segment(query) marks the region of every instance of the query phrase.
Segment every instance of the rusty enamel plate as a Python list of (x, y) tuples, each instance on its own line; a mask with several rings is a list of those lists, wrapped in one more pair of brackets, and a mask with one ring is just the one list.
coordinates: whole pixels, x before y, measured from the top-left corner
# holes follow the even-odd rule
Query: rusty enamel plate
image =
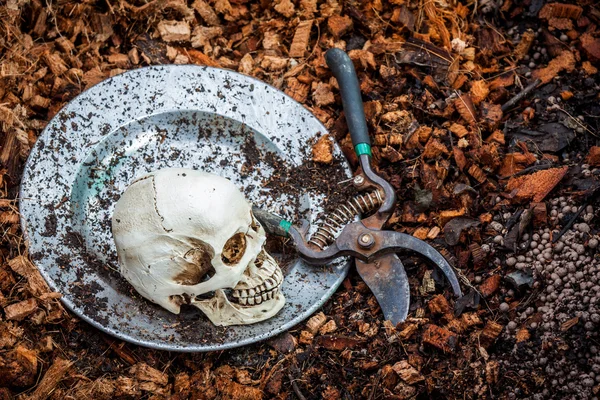
[[(22, 181), (20, 199), (21, 221), (28, 240), (31, 257), (53, 290), (62, 293), (64, 304), (81, 318), (101, 330), (131, 343), (158, 349), (187, 352), (221, 350), (257, 342), (289, 329), (312, 314), (332, 295), (347, 273), (348, 263), (343, 261), (326, 268), (310, 267), (295, 256), (288, 260), (275, 253), (287, 274), (282, 289), (287, 301), (281, 312), (265, 322), (247, 326), (215, 327), (197, 309), (184, 309), (180, 315), (174, 315), (142, 298), (120, 275), (110, 225), (114, 205), (127, 186), (136, 178), (151, 171), (167, 167), (193, 168), (219, 174), (232, 180), (253, 204), (291, 220), (307, 219), (313, 227), (322, 210), (323, 193), (316, 188), (296, 187), (292, 183), (295, 176), (310, 173), (305, 166), (310, 157), (310, 139), (327, 131), (314, 115), (282, 92), (258, 80), (226, 70), (194, 66), (155, 66), (127, 72), (102, 82), (78, 96), (54, 117), (38, 140), (28, 159)], [(336, 146), (334, 165), (321, 167), (333, 186), (351, 175), (347, 163)]]

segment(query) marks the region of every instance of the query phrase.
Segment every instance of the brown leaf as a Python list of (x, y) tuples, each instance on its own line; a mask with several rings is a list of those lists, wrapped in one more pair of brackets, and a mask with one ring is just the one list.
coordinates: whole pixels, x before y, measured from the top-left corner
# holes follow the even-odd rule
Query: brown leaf
[(339, 351), (347, 349), (351, 349), (363, 343), (358, 339), (343, 336), (339, 336), (323, 335), (325, 336), (320, 336), (315, 339), (316, 344), (328, 350), (334, 350)]
[(462, 94), (454, 101), (454, 105), (456, 109), (464, 120), (471, 125), (476, 125), (477, 123), (476, 113), (470, 94)]
[(561, 324), (560, 329), (563, 333), (564, 332), (568, 330), (574, 326), (579, 322), (579, 317), (575, 317), (568, 320)]

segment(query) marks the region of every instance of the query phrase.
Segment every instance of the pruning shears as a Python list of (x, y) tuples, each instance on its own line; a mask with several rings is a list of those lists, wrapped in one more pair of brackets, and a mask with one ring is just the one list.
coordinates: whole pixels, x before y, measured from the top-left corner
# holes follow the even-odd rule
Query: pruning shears
[[(387, 320), (391, 321), (394, 325), (405, 320), (408, 314), (410, 302), (410, 291), (407, 274), (401, 261), (396, 253), (408, 251), (419, 255), (439, 268), (445, 275), (457, 297), (463, 296), (454, 270), (443, 256), (429, 244), (408, 234), (392, 231), (380, 230), (392, 214), (396, 205), (396, 196), (392, 185), (373, 171), (371, 164), (371, 145), (358, 80), (352, 61), (344, 51), (335, 48), (327, 51), (325, 58), (328, 65), (339, 84), (345, 114), (353, 145), (361, 167), (361, 172), (354, 177), (354, 183), (359, 191), (371, 191), (366, 195), (358, 196), (341, 207), (339, 212), (332, 214), (310, 239), (305, 236), (304, 230), (277, 216), (256, 208), (253, 209), (254, 214), (269, 233), (291, 238), (301, 258), (312, 265), (324, 265), (340, 257), (349, 256), (354, 257), (358, 273), (374, 294)], [(355, 216), (379, 207), (371, 216), (354, 222)]]

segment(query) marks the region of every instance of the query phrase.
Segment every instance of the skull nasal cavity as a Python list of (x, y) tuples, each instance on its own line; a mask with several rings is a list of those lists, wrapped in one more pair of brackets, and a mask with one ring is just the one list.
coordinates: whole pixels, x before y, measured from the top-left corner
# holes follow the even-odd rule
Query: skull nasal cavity
[(244, 255), (246, 248), (246, 239), (245, 234), (240, 232), (232, 236), (225, 244), (223, 249), (221, 258), (223, 262), (227, 265), (234, 265), (238, 263)]

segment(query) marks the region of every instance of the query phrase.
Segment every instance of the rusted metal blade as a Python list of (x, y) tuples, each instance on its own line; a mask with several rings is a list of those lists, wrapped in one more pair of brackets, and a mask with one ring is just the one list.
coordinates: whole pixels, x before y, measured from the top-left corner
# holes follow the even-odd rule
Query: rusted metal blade
[(364, 281), (375, 296), (383, 312), (385, 319), (390, 321), (395, 325), (405, 320), (408, 314), (410, 302), (410, 291), (407, 274), (402, 263), (396, 254), (391, 253), (383, 255), (370, 263), (364, 263), (356, 258), (356, 264), (357, 270)]

